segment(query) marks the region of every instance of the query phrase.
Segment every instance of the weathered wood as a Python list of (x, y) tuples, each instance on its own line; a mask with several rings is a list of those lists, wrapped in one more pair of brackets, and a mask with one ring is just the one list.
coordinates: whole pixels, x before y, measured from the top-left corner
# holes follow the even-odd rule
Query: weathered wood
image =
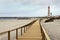
[(21, 29), (21, 37), (22, 35), (22, 27)]
[(25, 32), (25, 26), (24, 28), (24, 34)]
[(28, 28), (30, 29), (23, 35), (19, 37), (19, 40), (41, 40), (42, 38), (40, 29), (39, 24), (39, 22), (37, 21), (30, 27), (32, 28)]
[(8, 31), (8, 40), (10, 40), (10, 31)]
[(27, 30), (27, 25), (26, 27), (26, 32)]
[(42, 35), (44, 39), (42, 40), (51, 40), (47, 33), (46, 32), (43, 26), (42, 25), (41, 23), (42, 31)]
[[(24, 32), (25, 32), (25, 28), (26, 28), (27, 31), (27, 26), (29, 26), (29, 24), (32, 25), (31, 23), (33, 23), (38, 20), (34, 20), (28, 24), (25, 24), (28, 25), (25, 27), (25, 25), (21, 27), (20, 27), (17, 29), (16, 27), (15, 29), (7, 30), (6, 32), (2, 32), (2, 33), (0, 33), (0, 36), (1, 34), (4, 34), (8, 32), (8, 40), (10, 40), (10, 32), (16, 30), (16, 39), (18, 39), (18, 29), (21, 29), (21, 36), (22, 36), (22, 28), (24, 28)], [(24, 28), (25, 27), (25, 28)]]
[(18, 39), (18, 29), (16, 29), (16, 39)]

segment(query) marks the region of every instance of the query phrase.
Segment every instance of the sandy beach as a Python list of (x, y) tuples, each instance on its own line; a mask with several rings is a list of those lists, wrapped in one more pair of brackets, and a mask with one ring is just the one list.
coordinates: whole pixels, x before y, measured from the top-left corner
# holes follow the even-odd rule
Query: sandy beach
[[(33, 19), (31, 20), (0, 20), (0, 33), (5, 31), (14, 29), (20, 27), (29, 23), (32, 21), (33, 21)], [(8, 39), (8, 34), (6, 33), (7, 34), (0, 35), (0, 40), (8, 40), (7, 37)], [(15, 39), (16, 35), (16, 31), (12, 31), (11, 34), (11, 40), (17, 40)], [(19, 32), (18, 34), (20, 37), (20, 29), (17, 31)], [(23, 30), (24, 30), (24, 29), (23, 28)]]

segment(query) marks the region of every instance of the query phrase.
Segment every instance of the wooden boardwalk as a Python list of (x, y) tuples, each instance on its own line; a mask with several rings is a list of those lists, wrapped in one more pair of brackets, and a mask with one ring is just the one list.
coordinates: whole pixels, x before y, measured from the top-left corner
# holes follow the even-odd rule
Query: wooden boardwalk
[(18, 40), (42, 40), (41, 30), (40, 29), (39, 20), (35, 22), (24, 34), (17, 39)]

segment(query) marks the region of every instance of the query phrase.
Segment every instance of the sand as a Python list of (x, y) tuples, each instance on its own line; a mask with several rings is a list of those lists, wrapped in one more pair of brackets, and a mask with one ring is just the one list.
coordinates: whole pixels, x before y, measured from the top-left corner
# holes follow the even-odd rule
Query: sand
[[(34, 20), (31, 20), (33, 19), (29, 20), (0, 20), (0, 34), (1, 32), (5, 32), (5, 31), (14, 29), (20, 27), (29, 23)], [(8, 37), (7, 32), (6, 34), (0, 35), (0, 40), (9, 40), (7, 39)], [(11, 40), (16, 40), (15, 37), (16, 37), (16, 33), (17, 32), (13, 31), (11, 33)], [(19, 33), (19, 37), (20, 35), (20, 28), (19, 31), (18, 30)]]

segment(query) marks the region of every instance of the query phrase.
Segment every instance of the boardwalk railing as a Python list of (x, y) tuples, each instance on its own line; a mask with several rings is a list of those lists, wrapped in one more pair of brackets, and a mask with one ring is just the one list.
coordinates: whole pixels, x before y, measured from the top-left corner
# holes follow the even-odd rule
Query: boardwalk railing
[(40, 28), (41, 28), (42, 40), (51, 40), (44, 28), (42, 24), (41, 25), (41, 20), (39, 20)]
[(16, 30), (16, 39), (18, 39), (18, 29), (21, 29), (21, 35), (22, 37), (22, 32), (23, 30), (22, 29), (24, 28), (24, 33), (26, 31), (28, 26), (30, 26), (35, 22), (38, 20), (34, 20), (28, 24), (25, 25), (18, 28), (12, 29), (13, 30), (8, 30), (4, 32), (0, 33), (0, 35), (2, 35), (6, 33), (8, 33), (8, 40), (10, 40), (10, 35), (11, 37), (10, 32), (11, 32), (15, 30)]

